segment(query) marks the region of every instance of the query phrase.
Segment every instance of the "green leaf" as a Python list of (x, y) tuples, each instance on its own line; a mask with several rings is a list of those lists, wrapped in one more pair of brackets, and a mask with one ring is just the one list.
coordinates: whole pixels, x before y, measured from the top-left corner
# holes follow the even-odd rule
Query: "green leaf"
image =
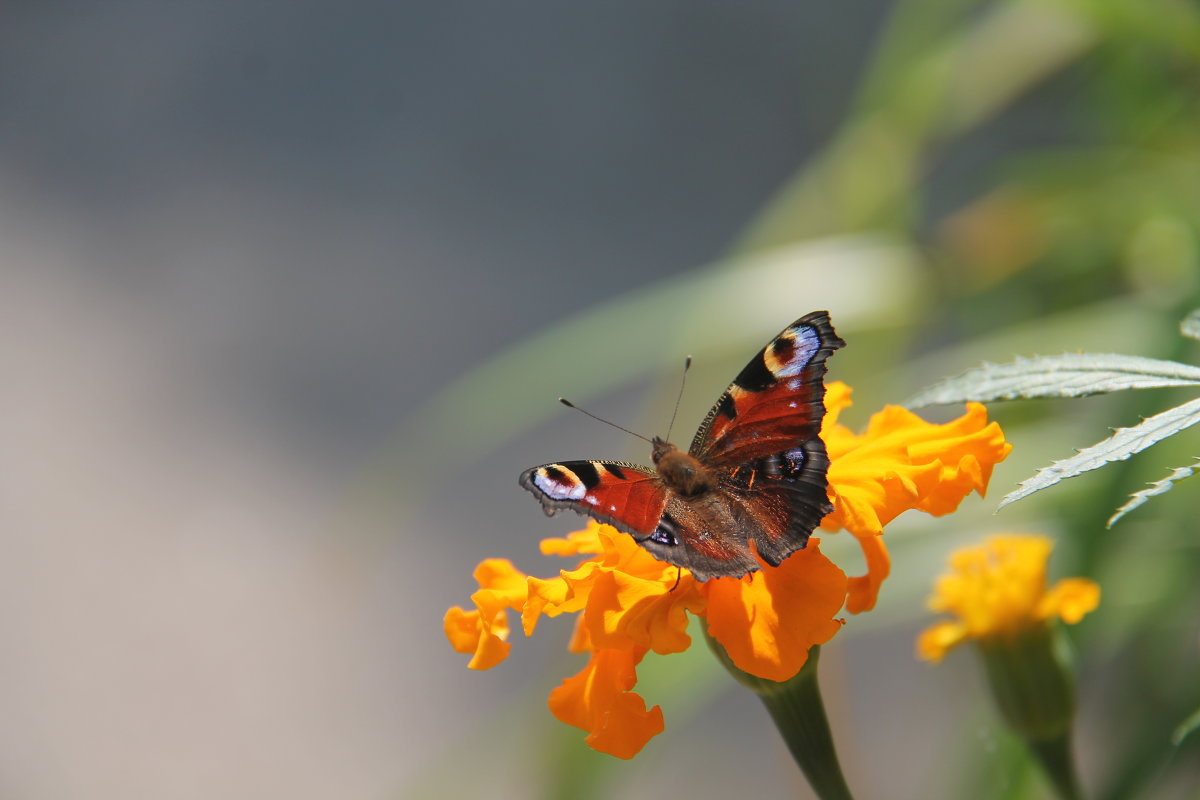
[(1200, 709), (1197, 709), (1174, 730), (1172, 737), (1172, 744), (1179, 746), (1184, 740), (1188, 736), (1196, 730), (1200, 728)]
[(1172, 489), (1175, 483), (1191, 476), (1200, 466), (1200, 460), (1197, 465), (1176, 468), (1165, 478), (1155, 482), (1146, 489), (1141, 490), (1131, 495), (1130, 499), (1111, 516), (1107, 523), (1106, 527), (1111, 528), (1121, 517), (1142, 505), (1151, 497), (1163, 494)]
[(1196, 340), (1200, 340), (1200, 308), (1193, 311), (1181, 321), (1180, 326), (1181, 333), (1185, 336)]
[(1108, 463), (1125, 459), (1178, 432), (1200, 422), (1200, 399), (1196, 399), (1146, 419), (1139, 424), (1130, 428), (1120, 428), (1109, 438), (1079, 452), (1073, 457), (1052, 463), (1021, 483), (1018, 489), (1006, 496), (999, 504), (999, 508), (1055, 484), (1064, 479), (1077, 476), (1100, 467)]
[(982, 402), (1023, 398), (1053, 398), (1076, 397), (1122, 390), (1200, 385), (1200, 368), (1178, 362), (1115, 354), (1065, 354), (1057, 356), (1019, 357), (1013, 363), (983, 365), (958, 376), (941, 381), (914, 396), (904, 405), (914, 408), (937, 404), (976, 401)]

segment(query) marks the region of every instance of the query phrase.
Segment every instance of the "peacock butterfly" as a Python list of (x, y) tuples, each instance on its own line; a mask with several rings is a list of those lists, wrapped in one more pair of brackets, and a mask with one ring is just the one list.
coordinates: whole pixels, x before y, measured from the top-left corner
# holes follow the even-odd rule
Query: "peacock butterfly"
[(537, 497), (548, 516), (565, 508), (609, 524), (629, 534), (656, 558), (689, 570), (699, 580), (722, 576), (739, 577), (760, 568), (754, 554), (776, 567), (790, 554), (805, 547), (811, 532), (832, 508), (827, 496), (828, 455), (818, 434), (824, 414), (826, 359), (845, 344), (832, 327), (827, 311), (808, 313), (787, 327), (752, 359), (712, 407), (686, 453), (658, 436), (652, 439), (653, 469), (631, 463), (583, 460), (548, 464), (523, 471), (518, 482)]

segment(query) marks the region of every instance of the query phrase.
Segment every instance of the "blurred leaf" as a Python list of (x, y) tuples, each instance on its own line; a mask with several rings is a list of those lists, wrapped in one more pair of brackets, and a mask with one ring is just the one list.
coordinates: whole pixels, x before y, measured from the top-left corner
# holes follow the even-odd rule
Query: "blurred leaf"
[(1133, 494), (1128, 502), (1118, 509), (1108, 521), (1107, 526), (1109, 529), (1126, 514), (1141, 506), (1151, 497), (1164, 494), (1174, 487), (1175, 483), (1191, 476), (1196, 471), (1197, 465), (1175, 468), (1167, 477), (1152, 484), (1149, 488), (1141, 490)]
[(1191, 312), (1180, 324), (1180, 330), (1183, 335), (1193, 339), (1200, 340), (1200, 309)]
[(1196, 399), (1144, 420), (1136, 426), (1118, 429), (1110, 438), (1078, 452), (1074, 457), (1055, 462), (1021, 483), (1019, 489), (1007, 495), (999, 504), (999, 508), (1055, 484), (1064, 479), (1077, 476), (1100, 467), (1108, 463), (1125, 459), (1178, 432), (1200, 422), (1200, 399)]
[(1176, 362), (1114, 354), (1064, 354), (1059, 356), (1020, 358), (1009, 364), (988, 364), (935, 384), (909, 400), (905, 405), (915, 408), (936, 404), (1017, 399), (1078, 397), (1127, 389), (1154, 388), (1200, 385), (1200, 368)]
[(961, 0), (939, 3), (910, 0), (896, 10), (897, 34), (885, 40), (885, 49), (867, 77), (856, 110), (827, 148), (787, 183), (743, 235), (738, 250), (755, 250), (819, 236), (908, 226), (932, 160), (944, 151), (939, 145), (970, 132), (1012, 106), (1022, 96), (1083, 57), (1099, 40), (1094, 21), (1068, 4), (1040, 2), (968, 3)]
[(1172, 735), (1172, 744), (1179, 746), (1191, 733), (1200, 728), (1200, 707), (1176, 728)]

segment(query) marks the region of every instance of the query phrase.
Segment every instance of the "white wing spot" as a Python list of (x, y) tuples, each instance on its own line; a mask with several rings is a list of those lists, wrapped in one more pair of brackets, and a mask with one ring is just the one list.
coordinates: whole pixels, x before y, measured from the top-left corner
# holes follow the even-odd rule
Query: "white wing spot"
[(582, 500), (586, 493), (586, 487), (574, 473), (559, 468), (558, 470), (569, 483), (562, 483), (550, 477), (545, 469), (540, 469), (534, 474), (533, 481), (534, 485), (552, 499), (557, 500)]

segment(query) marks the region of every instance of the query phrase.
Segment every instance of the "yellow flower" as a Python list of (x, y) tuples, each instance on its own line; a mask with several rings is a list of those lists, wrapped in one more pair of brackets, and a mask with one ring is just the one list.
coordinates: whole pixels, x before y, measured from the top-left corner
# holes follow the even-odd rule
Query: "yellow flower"
[(925, 631), (918, 640), (917, 649), (922, 658), (936, 662), (951, 648), (968, 640), (1012, 639), (1028, 629), (1041, 626), (1056, 616), (1073, 625), (1099, 604), (1100, 589), (1094, 582), (1081, 578), (1064, 579), (1046, 590), (1046, 563), (1053, 547), (1051, 540), (1040, 536), (998, 535), (990, 538), (984, 545), (959, 550), (950, 557), (951, 572), (939, 578), (929, 604), (932, 611), (954, 614), (956, 620), (939, 622)]
[(932, 610), (954, 614), (956, 620), (939, 622), (922, 633), (916, 645), (919, 657), (938, 662), (950, 648), (970, 640), (981, 657), (989, 688), (1003, 720), (1025, 741), (1033, 758), (1039, 763), (1061, 798), (1082, 797), (1071, 751), (1071, 728), (1076, 706), (1074, 681), (1060, 628), (1050, 625), (1055, 617), (1074, 624), (1098, 605), (1100, 592), (1095, 582), (1079, 578), (1063, 579), (1047, 590), (1046, 564), (1053, 545), (1045, 536), (997, 535), (979, 546), (961, 549), (951, 556), (951, 571), (939, 578), (929, 604)]
[(475, 572), (480, 589), (471, 596), (475, 609), (451, 608), (445, 616), (445, 633), (457, 651), (471, 655), (470, 668), (487, 670), (509, 653), (507, 612), (520, 612), (524, 633), (531, 636), (541, 615), (579, 614), (569, 649), (592, 654), (586, 668), (550, 693), (550, 709), (560, 720), (588, 731), (589, 746), (628, 759), (664, 728), (660, 707), (649, 708), (635, 691), (637, 665), (649, 651), (664, 655), (689, 648), (688, 615), (705, 618), (708, 632), (741, 672), (780, 683), (798, 674), (812, 647), (830, 640), (842, 626), (839, 613), (869, 610), (890, 565), (880, 537), (885, 524), (910, 507), (938, 515), (950, 512), (970, 490), (984, 491), (993, 466), (1010, 450), (997, 424), (988, 424), (982, 407), (972, 405), (961, 420), (934, 426), (897, 407), (877, 413), (861, 437), (837, 423), (838, 413), (850, 404), (848, 387), (831, 383), (826, 400), (829, 411), (821, 434), (830, 453), (829, 494), (835, 508), (822, 525), (829, 529), (848, 528), (863, 545), (869, 574), (850, 579), (821, 552), (819, 537), (774, 568), (768, 566), (741, 578), (716, 578), (700, 583), (688, 572), (655, 559), (630, 536), (591, 521), (585, 530), (542, 542), (543, 555), (585, 558), (576, 568), (545, 579), (524, 575), (504, 559), (485, 560)]

